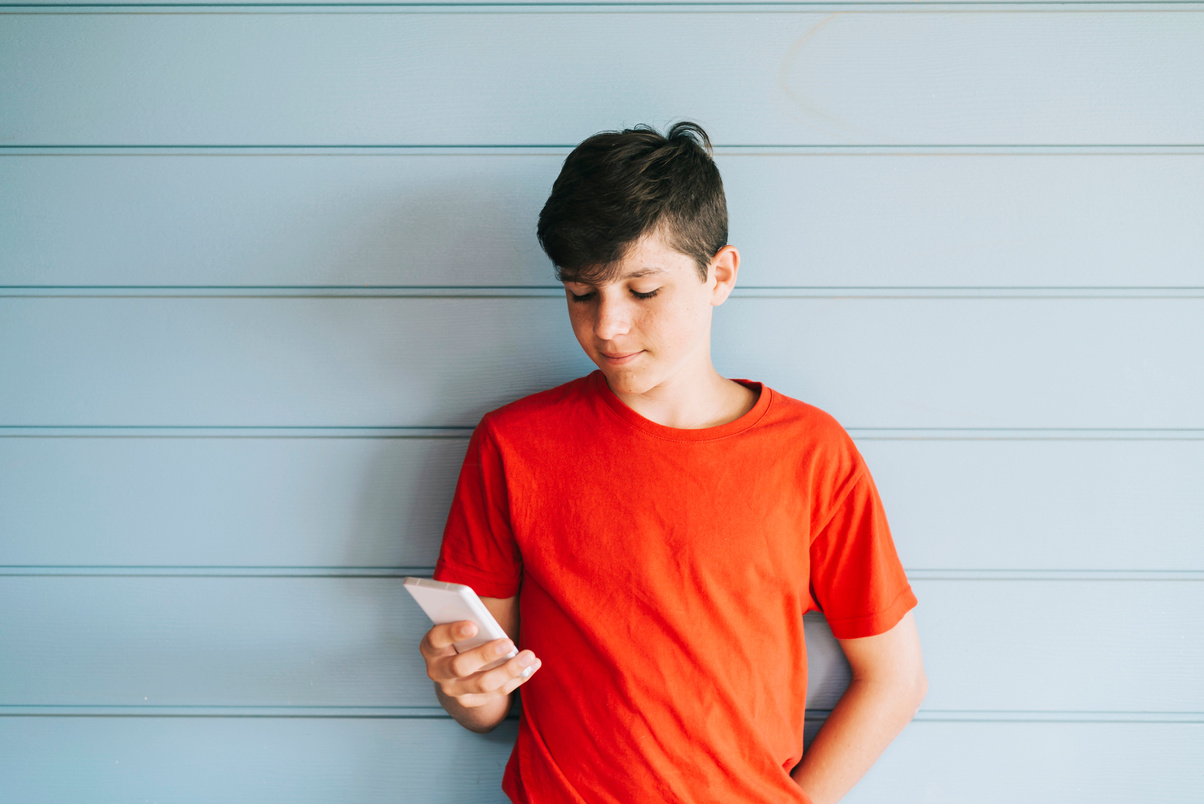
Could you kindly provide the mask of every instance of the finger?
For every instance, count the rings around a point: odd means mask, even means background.
[[[541,661],[536,657],[534,662],[526,668],[517,676],[512,678],[504,684],[500,691],[504,694],[508,694],[527,682],[542,665]]]
[[[538,668],[540,663],[537,657],[529,650],[525,650],[509,661],[498,667],[482,672],[476,677],[475,682],[470,689],[475,692],[482,693],[496,692],[500,691],[507,692],[524,683]]]
[[[460,705],[469,708],[485,704],[501,695],[507,695],[530,679],[541,666],[541,661],[528,651],[524,651],[505,665],[479,674],[469,679],[454,681],[443,686],[444,693],[455,698]]]
[[[469,638],[476,634],[477,628],[476,624],[470,621],[459,621],[457,622],[438,625],[431,628],[424,637],[423,644],[431,649],[432,653],[444,652],[453,646],[455,642]]]
[[[464,679],[478,672],[487,665],[495,663],[515,651],[515,647],[512,641],[508,639],[498,639],[452,657],[447,664],[447,670],[452,678]]]
[[[530,673],[520,672],[518,676],[511,677],[500,689],[482,693],[464,693],[454,697],[461,706],[468,708],[484,705],[496,699],[498,695],[507,695],[528,681],[541,666],[541,661],[536,659],[530,667]]]

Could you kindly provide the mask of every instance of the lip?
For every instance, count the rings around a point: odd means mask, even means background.
[[[642,350],[628,353],[613,353],[599,352],[599,355],[610,365],[623,365],[632,361],[642,353]]]

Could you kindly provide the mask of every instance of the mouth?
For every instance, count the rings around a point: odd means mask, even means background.
[[[632,361],[642,353],[643,350],[626,353],[615,353],[599,352],[599,354],[608,365],[623,365]]]

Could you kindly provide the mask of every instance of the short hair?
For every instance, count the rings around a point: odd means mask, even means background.
[[[554,264],[558,281],[604,282],[613,277],[618,262],[643,235],[658,231],[669,247],[694,259],[704,282],[713,256],[727,243],[728,225],[726,202],[720,174],[713,161],[711,143],[705,131],[695,123],[684,121],[674,124],[663,137],[651,126],[641,125],[619,132],[611,131],[594,134],[575,148],[567,157],[539,216],[537,235],[542,248]]]

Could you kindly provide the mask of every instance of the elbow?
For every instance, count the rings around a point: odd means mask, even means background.
[[[915,717],[919,710],[928,692],[928,680],[922,666],[917,671],[915,675],[911,686],[910,707],[910,715],[909,720]]]
[[[469,731],[479,734],[487,734],[493,731],[501,722],[500,720],[495,722],[476,723],[472,722],[461,722],[461,725]]]

